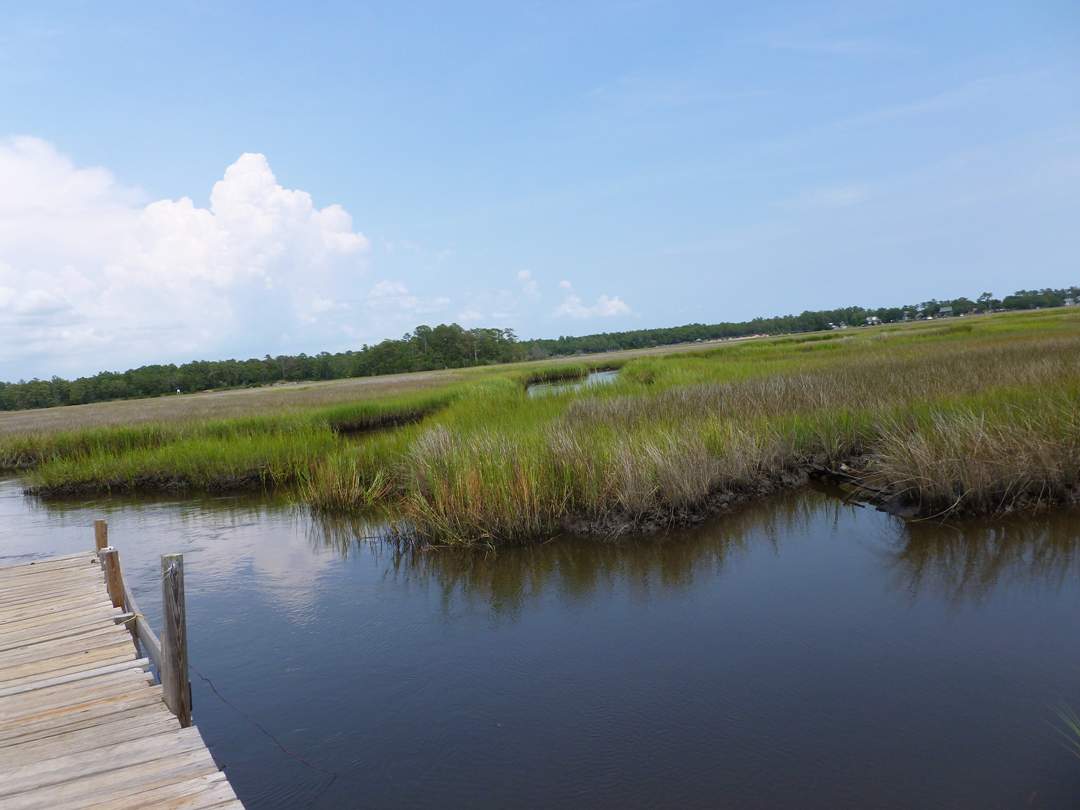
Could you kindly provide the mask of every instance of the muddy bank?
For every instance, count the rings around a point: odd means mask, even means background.
[[[383,414],[351,420],[343,420],[330,423],[330,427],[336,435],[349,436],[357,436],[382,430],[399,427],[419,422],[435,411],[436,409],[424,410],[426,411],[404,414]]]
[[[23,494],[48,500],[104,494],[143,495],[189,493],[208,493],[212,494],[269,491],[285,486],[286,482],[274,481],[268,473],[248,473],[239,475],[223,477],[208,483],[197,483],[183,477],[163,476],[146,476],[122,480],[99,482],[80,482],[56,486],[25,486],[22,490]]]
[[[862,455],[829,464],[817,458],[804,467],[766,475],[746,487],[714,492],[700,502],[635,514],[623,511],[614,511],[602,515],[568,517],[560,527],[569,534],[617,537],[629,534],[649,534],[672,529],[691,527],[750,503],[778,493],[797,489],[813,483],[823,485],[848,502],[867,505],[898,518],[929,520],[951,517],[968,518],[1033,513],[1061,507],[1080,505],[1080,481],[1063,490],[1046,490],[1036,495],[1018,494],[1003,498],[995,509],[986,509],[967,504],[962,497],[947,503],[921,500],[916,492],[909,488],[891,490],[872,485],[874,456]]]
[[[675,528],[690,527],[731,511],[737,507],[786,490],[793,490],[806,485],[811,479],[806,471],[796,470],[765,477],[743,489],[714,492],[702,501],[666,509],[651,510],[645,513],[635,514],[623,511],[615,511],[597,516],[585,516],[567,517],[560,528],[568,534],[594,536],[617,537],[632,534],[650,534]]]

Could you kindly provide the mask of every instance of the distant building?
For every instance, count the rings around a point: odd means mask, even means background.
[[[865,319],[867,325],[872,326],[881,324],[881,319],[876,316],[869,316]]]
[[[1064,300],[1064,306],[1074,306],[1077,304],[1076,300],[1072,297],[1066,297]]]
[[[938,313],[939,316],[944,317],[953,315],[953,306],[943,306],[939,308]]]

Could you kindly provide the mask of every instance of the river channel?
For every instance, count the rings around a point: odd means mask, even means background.
[[[1080,513],[1066,510],[1039,516],[948,525],[904,522],[815,488],[773,497],[696,528],[615,543],[568,537],[496,553],[406,549],[381,537],[378,524],[321,522],[285,503],[262,497],[44,502],[23,495],[17,479],[0,480],[0,566],[91,548],[93,518],[104,517],[136,595],[154,626],[160,628],[159,554],[184,553],[195,718],[215,757],[248,807],[737,807],[746,808],[1075,807],[1080,798],[1080,759],[1066,749],[1058,713],[1064,705],[1080,710]]]

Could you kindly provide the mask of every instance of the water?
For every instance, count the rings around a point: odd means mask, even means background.
[[[1080,709],[1080,514],[949,527],[913,525],[813,490],[782,496],[691,531],[616,545],[570,539],[493,554],[403,551],[381,540],[356,540],[365,527],[316,524],[284,505],[251,498],[83,502],[49,507],[21,496],[16,482],[0,482],[0,564],[88,548],[93,518],[104,516],[139,601],[159,628],[158,555],[171,550],[185,553],[191,662],[233,706],[224,704],[197,673],[192,677],[196,722],[242,799],[251,807],[852,807],[1075,807],[1080,797],[1080,760],[1068,754],[1054,726],[1063,701]],[[254,719],[274,735],[289,755],[251,724]]]
[[[527,390],[528,396],[543,396],[555,393],[561,393],[613,382],[618,376],[619,370],[613,370],[593,371],[588,373],[584,379],[571,381],[538,383],[529,386]]]

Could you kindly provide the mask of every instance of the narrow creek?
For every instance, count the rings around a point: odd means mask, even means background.
[[[527,393],[529,397],[543,396],[588,388],[613,382],[618,378],[619,369],[609,369],[589,372],[583,379],[557,382],[535,383],[528,386]]]
[[[1063,746],[1056,711],[1064,704],[1080,709],[1080,512],[948,525],[906,523],[814,489],[780,495],[693,529],[613,544],[572,538],[491,553],[408,550],[378,538],[379,526],[324,523],[268,498],[105,499],[46,503],[23,496],[18,480],[0,480],[0,565],[90,548],[92,519],[105,516],[136,596],[159,627],[158,555],[175,551],[185,555],[195,721],[248,807],[793,807],[1074,807],[1080,795],[1080,761]],[[288,754],[251,724],[254,719],[273,735]]]

